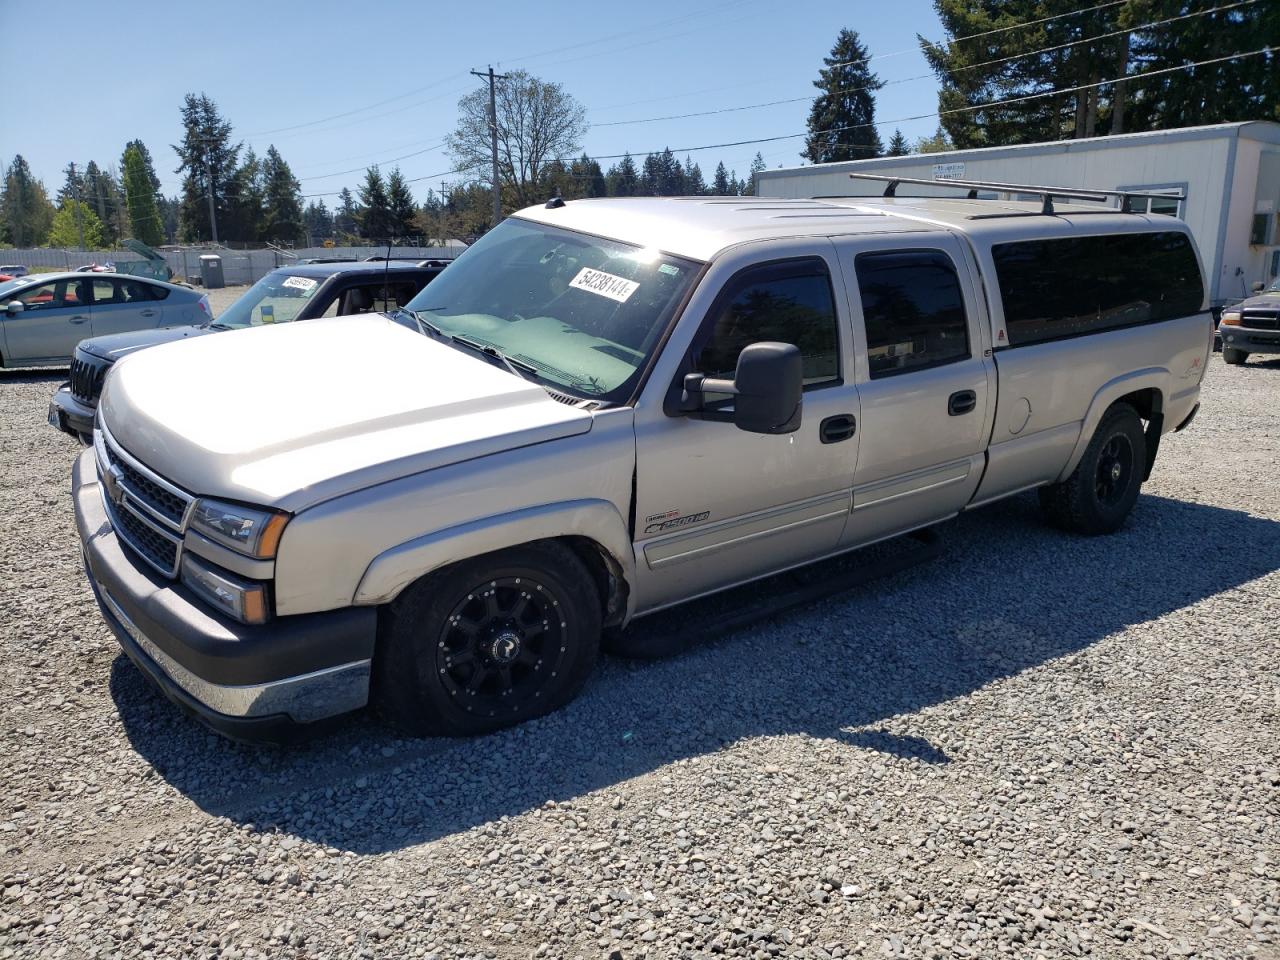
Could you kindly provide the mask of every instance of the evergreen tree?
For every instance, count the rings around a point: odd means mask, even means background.
[[[124,188],[128,219],[132,236],[152,247],[164,243],[163,221],[156,200],[156,192],[138,141],[132,141],[125,149],[123,160],[124,168]]]
[[[52,223],[48,236],[48,245],[52,247],[97,250],[104,247],[104,228],[102,222],[85,202],[68,199],[62,203],[52,219]],[[81,231],[83,231],[83,245],[81,241]]]
[[[699,165],[693,162],[687,155],[684,164],[684,178],[683,191],[684,195],[695,196],[705,195],[709,192]]]
[[[605,176],[598,162],[590,158],[584,153],[579,159],[574,161],[569,170],[570,175],[577,184],[575,194],[579,197],[602,197],[607,195],[608,191]]]
[[[264,205],[263,222],[259,238],[279,243],[293,243],[304,242],[305,232],[299,182],[274,145],[270,145],[262,164],[262,174]]]
[[[128,141],[121,159],[121,168],[124,169],[126,165],[126,157],[130,149],[135,149],[139,154],[142,160],[144,169],[151,185],[151,190],[158,200],[161,195],[161,186],[160,181],[155,171],[153,161],[148,149],[140,139]]]
[[[761,153],[757,152],[751,164],[750,169],[749,178],[742,186],[739,192],[745,196],[754,196],[756,192],[756,182],[755,175],[764,170],[766,166]]]
[[[334,232],[334,218],[322,199],[308,203],[303,213],[303,220],[308,238],[309,244],[314,244],[319,240],[331,238]]]
[[[120,190],[113,176],[100,170],[95,161],[90,160],[85,167],[84,183],[85,191],[80,198],[94,209],[102,225],[104,242],[108,245],[113,245],[120,237],[120,209],[121,205]]]
[[[56,201],[59,208],[67,201],[77,198],[84,200],[87,192],[83,167],[77,169],[73,164],[69,164],[64,170],[64,181],[57,194]]]
[[[5,172],[3,189],[0,193],[0,238],[20,248],[43,244],[50,229],[54,213],[43,184],[34,178],[25,159],[18,153]]]
[[[172,146],[181,162],[175,172],[183,174],[181,218],[181,236],[188,241],[212,238],[212,226],[209,221],[208,198],[212,195],[217,218],[222,219],[228,212],[227,189],[235,173],[242,144],[231,142],[231,124],[222,118],[215,103],[203,93],[198,95],[189,93],[185,96],[181,114],[184,127],[183,143]]]
[[[718,163],[714,176],[711,191],[715,196],[730,196],[732,188],[728,173],[722,161]]]
[[[170,244],[177,243],[180,229],[181,201],[177,196],[167,197],[162,195],[157,199],[163,223],[165,242]]]
[[[808,121],[808,136],[803,156],[815,164],[876,157],[881,153],[882,145],[874,125],[875,93],[884,84],[867,65],[870,56],[855,30],[842,29],[814,84],[821,92],[812,105]]]
[[[226,214],[219,214],[219,231],[222,239],[246,242],[253,242],[262,239],[264,223],[265,193],[265,180],[263,164],[251,146],[246,152],[243,160],[231,176],[226,188]]]
[[[338,205],[334,213],[334,229],[335,238],[350,238],[357,234],[358,226],[359,209],[349,188],[344,187],[340,192]]]
[[[360,235],[366,239],[378,241],[390,238],[393,228],[386,186],[378,167],[374,165],[367,169],[364,183],[359,187],[360,205],[357,220]]]
[[[606,179],[608,195],[618,197],[629,197],[639,195],[640,185],[640,176],[633,158],[629,153],[624,154],[623,159],[609,170]]]
[[[408,185],[399,168],[392,169],[386,180],[388,207],[390,217],[391,235],[397,237],[405,237],[413,235],[417,232],[416,220],[417,208]]]
[[[902,133],[900,129],[895,129],[893,136],[886,151],[886,156],[904,156],[910,154],[910,147],[905,137]]]
[[[423,242],[427,245],[433,245],[435,241],[443,239],[443,202],[434,189],[428,189],[427,195],[415,221],[417,232],[424,238]]]
[[[911,151],[919,154],[944,152],[954,148],[954,144],[950,141],[943,127],[939,125],[933,136],[926,138],[917,138]]]

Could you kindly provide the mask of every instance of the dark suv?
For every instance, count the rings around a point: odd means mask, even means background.
[[[216,318],[199,326],[175,326],[92,338],[81,341],[75,349],[69,382],[60,387],[50,404],[49,423],[87,444],[91,442],[96,404],[106,375],[113,362],[137,350],[176,340],[266,324],[372,312],[394,312],[409,301],[447,266],[448,261],[430,260],[411,263],[385,260],[378,262],[338,262],[297,265],[279,268],[264,276]]]

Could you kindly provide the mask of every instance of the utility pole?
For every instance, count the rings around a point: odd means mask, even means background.
[[[73,204],[74,215],[78,233],[79,243],[79,248],[81,251],[85,250],[84,232],[80,204],[78,185],[76,179],[75,164],[71,161],[70,168],[70,176],[72,188]]]
[[[473,70],[469,72],[483,79],[487,78],[489,86],[489,116],[491,140],[493,208],[493,226],[497,225],[502,218],[499,173],[498,148],[498,131],[496,115],[496,99],[495,84],[496,80],[507,79],[507,75],[496,75],[491,65],[486,74]]]

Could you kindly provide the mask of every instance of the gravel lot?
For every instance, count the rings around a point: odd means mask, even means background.
[[[1129,526],[1109,539],[1068,538],[1039,524],[1034,495],[999,504],[944,526],[944,553],[930,564],[651,664],[606,659],[580,700],[559,714],[495,736],[464,742],[406,741],[366,717],[292,750],[232,746],[181,715],[143,681],[100,621],[80,569],[67,477],[77,448],[42,422],[60,374],[0,372],[0,731],[0,957],[839,957],[1280,956],[1280,418],[1280,360],[1228,369],[1214,356],[1199,421],[1168,441]]]

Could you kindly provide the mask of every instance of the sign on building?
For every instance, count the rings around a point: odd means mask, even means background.
[[[965,175],[965,162],[951,162],[947,163],[933,164],[933,179],[937,180],[948,179],[962,179]]]

